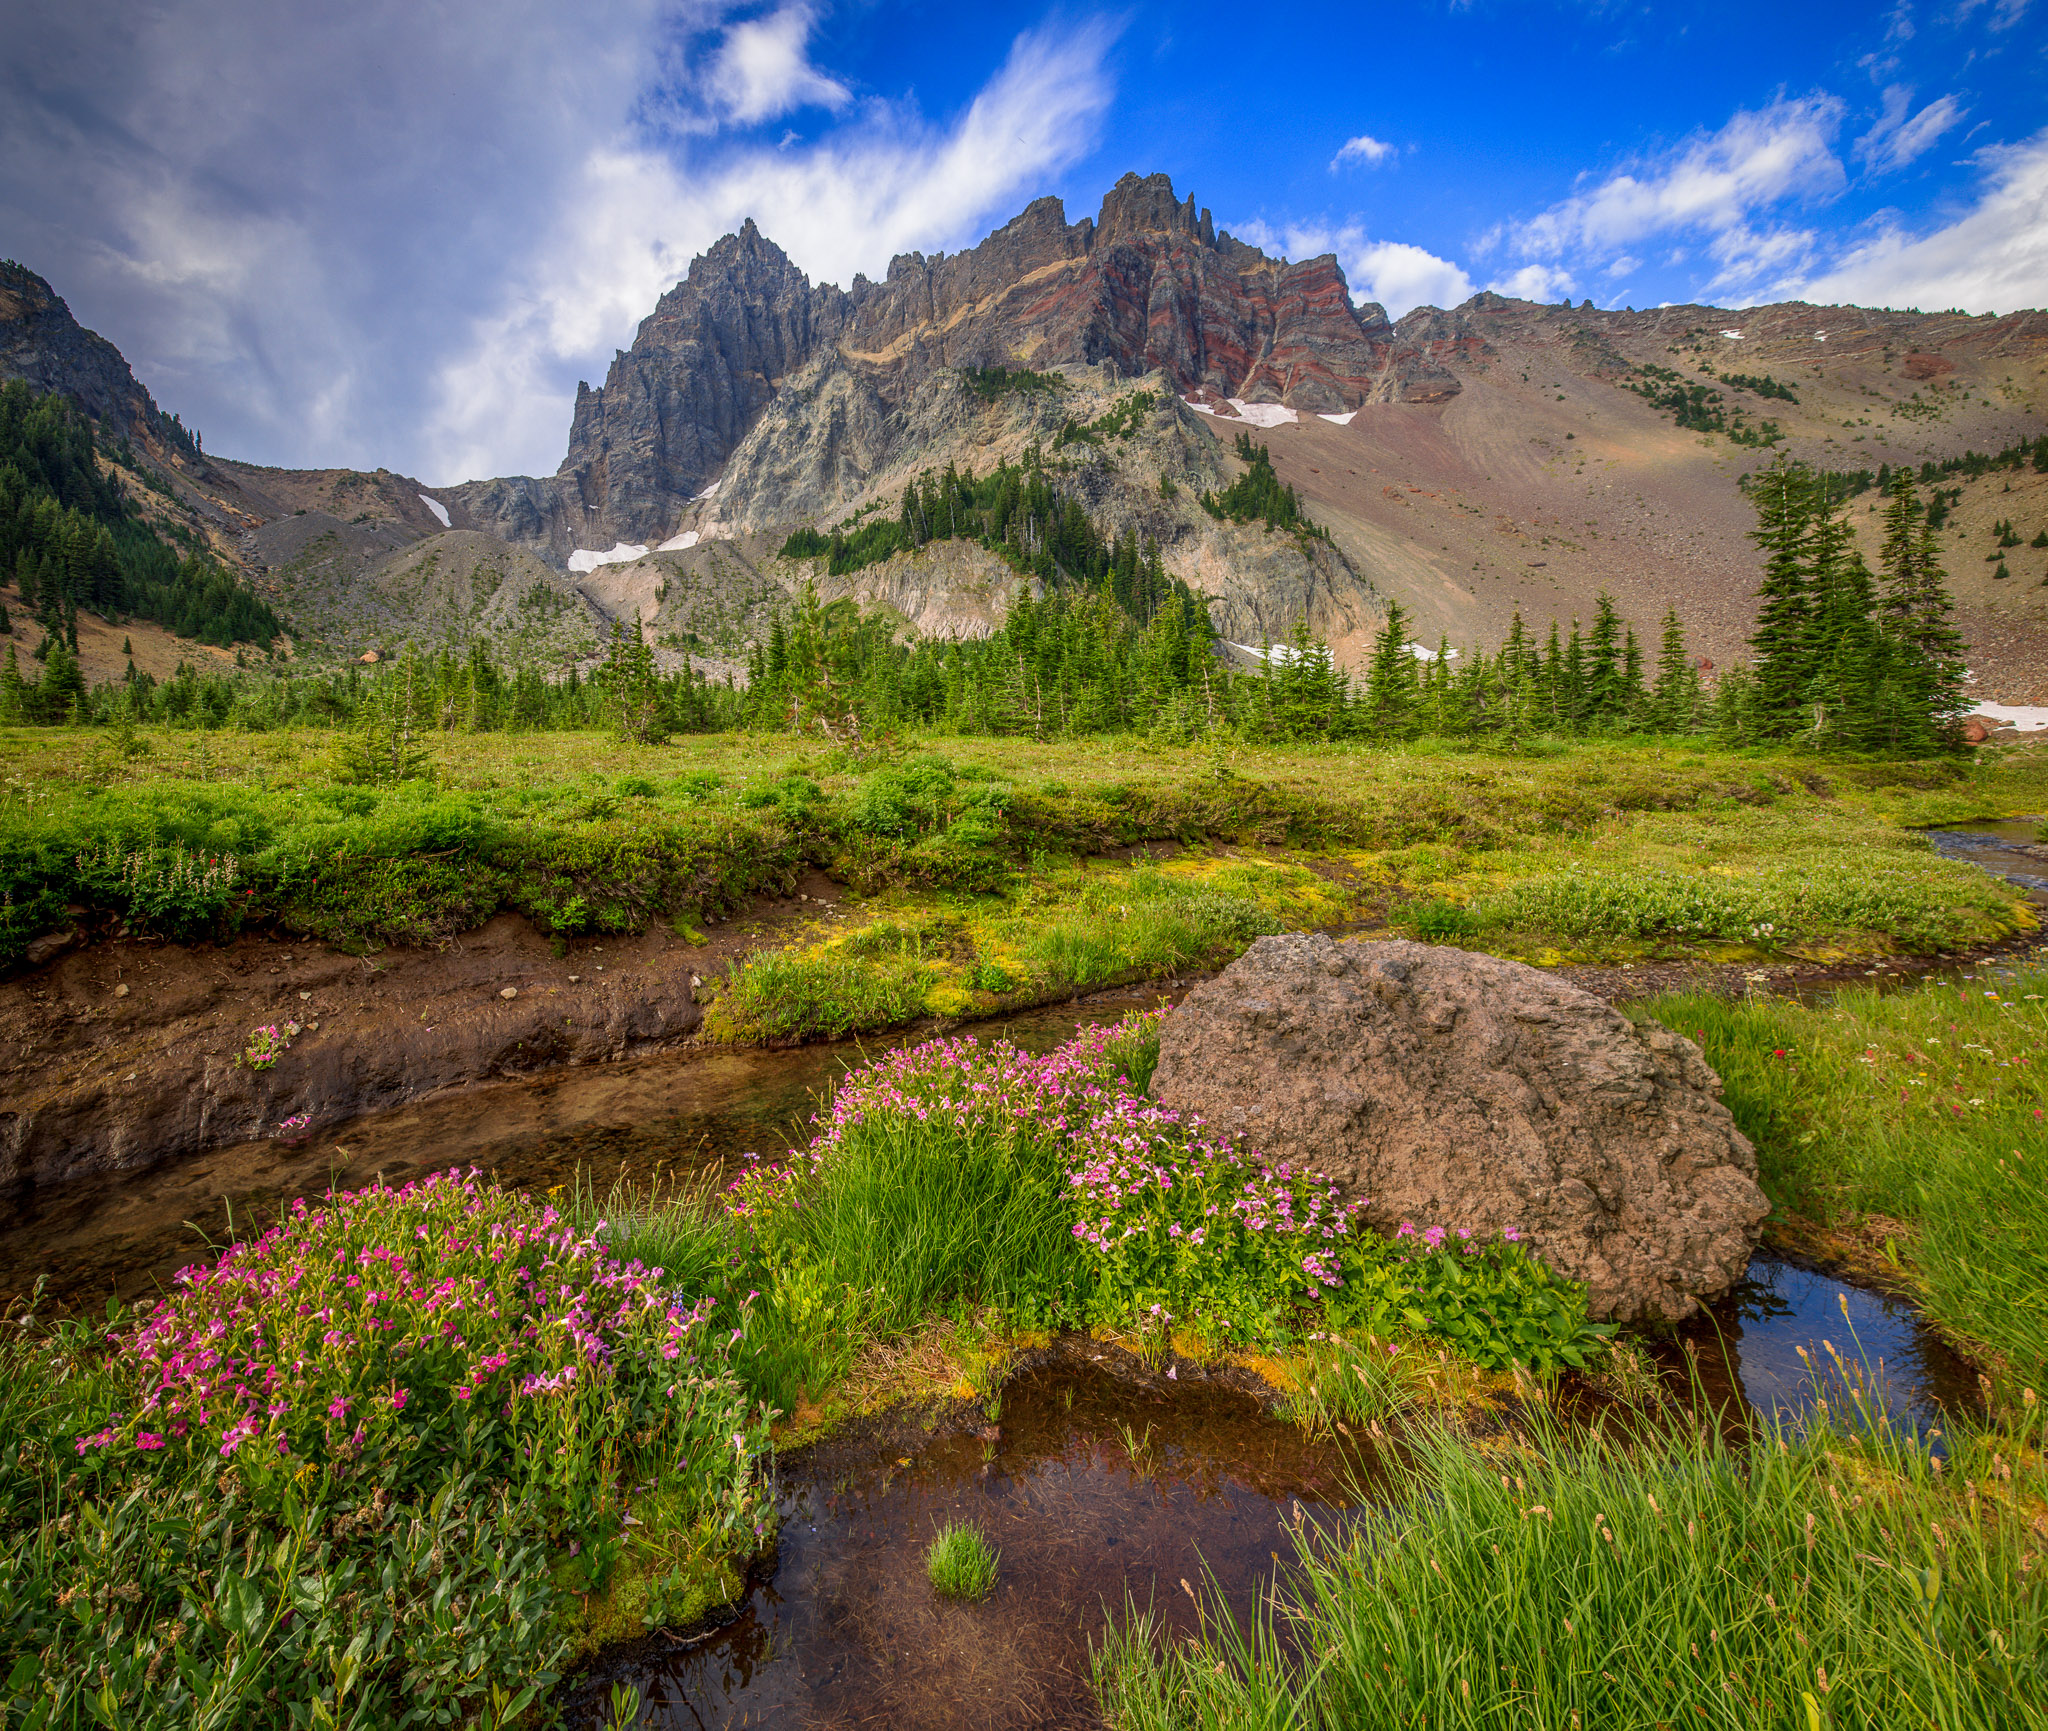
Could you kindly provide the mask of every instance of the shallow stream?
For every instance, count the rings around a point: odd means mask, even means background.
[[[1090,1642],[1129,1605],[1156,1610],[1175,1634],[1199,1629],[1192,1593],[1215,1581],[1241,1618],[1250,1618],[1278,1560],[1295,1555],[1289,1524],[1299,1514],[1329,1529],[1378,1477],[1371,1451],[1342,1441],[1312,1442],[1300,1428],[1269,1419],[1252,1395],[1216,1385],[1169,1383],[1124,1360],[1114,1375],[1083,1344],[1009,1382],[989,1434],[945,1436],[919,1448],[880,1436],[819,1448],[785,1478],[776,1566],[733,1623],[691,1643],[661,1635],[613,1657],[578,1693],[574,1724],[602,1725],[606,1689],[620,1679],[639,1689],[642,1726],[882,1726],[910,1728],[1099,1725],[1088,1686]],[[924,1551],[942,1522],[973,1520],[1001,1552],[997,1587],[977,1606],[940,1601],[926,1581]]]
[[[1210,1583],[1245,1617],[1293,1550],[1292,1519],[1339,1524],[1379,1482],[1372,1452],[1342,1439],[1313,1440],[1240,1389],[1188,1376],[1170,1382],[1115,1352],[1075,1343],[1006,1386],[999,1415],[977,1434],[871,1431],[833,1441],[787,1465],[778,1553],[733,1623],[686,1641],[661,1633],[618,1653],[576,1691],[573,1722],[603,1724],[602,1692],[615,1679],[635,1685],[646,1726],[1055,1726],[1099,1723],[1088,1686],[1088,1646],[1127,1605],[1151,1606],[1177,1634],[1198,1628],[1192,1593]],[[929,1036],[925,1030],[870,1042],[776,1052],[695,1050],[496,1083],[332,1129],[299,1149],[270,1140],[218,1151],[170,1168],[27,1196],[0,1232],[0,1291],[19,1291],[41,1270],[66,1309],[145,1295],[252,1218],[328,1186],[473,1164],[530,1191],[666,1170],[685,1173],[796,1142],[840,1073],[877,1052]],[[1659,1350],[1666,1379],[1732,1411],[1792,1412],[1859,1379],[1902,1419],[1928,1429],[1975,1394],[1971,1372],[1906,1304],[1771,1257],[1759,1257],[1743,1285]],[[942,1603],[924,1579],[924,1550],[941,1521],[975,1520],[1003,1553],[997,1589],[978,1607]],[[1084,1024],[1157,1003],[1168,994],[1147,986],[1020,1015],[973,1031],[1046,1051]],[[1936,835],[1942,851],[2010,874],[2048,866],[2032,825],[1987,825]]]
[[[2021,889],[2048,891],[2048,822],[2032,817],[1998,821],[1986,820],[1926,832],[1936,851],[1948,858],[1964,860],[2004,878],[2008,882]]]

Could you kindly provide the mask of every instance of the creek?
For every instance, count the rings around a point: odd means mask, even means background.
[[[781,1463],[779,1547],[732,1622],[686,1639],[664,1632],[610,1654],[568,1697],[574,1724],[603,1725],[605,1688],[620,1680],[639,1690],[642,1726],[1055,1726],[1099,1723],[1088,1686],[1088,1647],[1127,1606],[1151,1607],[1176,1636],[1200,1628],[1191,1591],[1213,1586],[1246,1618],[1293,1550],[1292,1521],[1341,1524],[1380,1481],[1371,1449],[1279,1421],[1246,1389],[1196,1375],[1170,1381],[1114,1350],[1070,1340],[1009,1382],[988,1425],[936,1434],[864,1425]],[[330,1129],[300,1148],[269,1140],[211,1152],[176,1166],[30,1194],[0,1233],[0,1284],[17,1291],[41,1271],[54,1305],[72,1310],[149,1294],[213,1243],[260,1226],[294,1196],[465,1164],[529,1190],[701,1169],[803,1140],[813,1111],[842,1073],[878,1052],[930,1036],[927,1028],[881,1040],[774,1051],[695,1050],[490,1084]],[[1969,1370],[1906,1304],[1773,1257],[1758,1257],[1745,1283],[1658,1348],[1667,1381],[1727,1409],[1787,1413],[1860,1380],[1901,1419],[1929,1430],[1976,1395]],[[991,1599],[972,1607],[938,1601],[924,1578],[924,1550],[942,1521],[975,1520],[1002,1553]],[[1162,1001],[1157,987],[1108,993],[975,1028],[1041,1052],[1070,1037],[1077,1022],[1104,1021]],[[1998,836],[1963,856],[2000,869],[1999,848],[2024,838]]]

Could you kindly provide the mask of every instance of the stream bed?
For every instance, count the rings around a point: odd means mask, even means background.
[[[1383,1484],[1379,1458],[1364,1439],[1313,1438],[1237,1386],[1160,1377],[1118,1350],[1072,1339],[1003,1387],[998,1417],[979,1431],[917,1439],[883,1432],[827,1441],[785,1466],[778,1551],[733,1622],[686,1640],[662,1633],[611,1654],[569,1697],[571,1724],[593,1731],[606,1725],[609,1687],[627,1682],[639,1693],[641,1727],[680,1728],[967,1727],[1099,1726],[1089,1686],[1089,1647],[1132,1608],[1154,1610],[1170,1639],[1200,1632],[1193,1592],[1219,1591],[1242,1624],[1295,1553],[1296,1520],[1334,1534]],[[1667,1385],[1681,1400],[1689,1387],[1736,1422],[1749,1409],[1793,1419],[1819,1395],[1838,1407],[1850,1381],[1939,1448],[1941,1414],[1975,1398],[1972,1372],[1906,1304],[1765,1255],[1738,1288],[1659,1349]],[[997,1588],[978,1606],[942,1602],[925,1579],[924,1550],[943,1522],[974,1521],[1002,1554]]]
[[[1172,1636],[1199,1630],[1194,1592],[1214,1589],[1245,1619],[1294,1553],[1294,1522],[1338,1528],[1377,1493],[1381,1464],[1361,1440],[1310,1437],[1242,1387],[1193,1372],[1168,1380],[1119,1352],[1073,1340],[1009,1382],[989,1423],[935,1435],[882,1423],[854,1429],[783,1463],[779,1545],[732,1622],[685,1640],[663,1632],[614,1652],[567,1697],[573,1724],[605,1725],[604,1693],[615,1680],[637,1688],[648,1727],[1032,1727],[1099,1724],[1089,1684],[1089,1646],[1130,1607],[1152,1609]],[[96,1309],[106,1295],[137,1298],[296,1197],[464,1164],[527,1190],[703,1170],[804,1140],[812,1114],[848,1067],[930,1034],[925,1029],[871,1041],[772,1051],[693,1050],[488,1084],[326,1130],[300,1148],[269,1140],[211,1152],[175,1166],[21,1197],[0,1232],[0,1295],[44,1273],[53,1307]],[[1940,1415],[1975,1401],[1972,1372],[1907,1304],[1776,1257],[1759,1256],[1743,1284],[1660,1346],[1657,1358],[1675,1395],[1689,1388],[1728,1413],[1792,1414],[1856,1380],[1902,1421],[1938,1438]],[[973,1520],[1002,1553],[997,1588],[980,1606],[939,1601],[925,1578],[924,1550],[943,1521]],[[1043,1052],[1093,1023],[1178,997],[1151,985],[1040,1009],[971,1030]],[[1982,825],[1936,835],[1937,847],[2031,886],[2048,888],[2048,856],[2032,825]],[[1908,982],[1890,968],[1826,985]]]
[[[1155,1610],[1175,1635],[1199,1630],[1192,1593],[1216,1583],[1241,1619],[1251,1617],[1278,1561],[1294,1556],[1291,1523],[1300,1516],[1330,1530],[1378,1479],[1370,1448],[1336,1439],[1320,1442],[1267,1415],[1252,1394],[1217,1384],[1167,1382],[1122,1355],[1078,1341],[1004,1386],[999,1419],[983,1432],[906,1445],[881,1434],[807,1450],[785,1479],[774,1574],[755,1587],[738,1619],[694,1642],[661,1635],[612,1655],[572,1698],[572,1724],[603,1726],[608,1686],[622,1680],[639,1690],[643,1727],[1056,1727],[1100,1724],[1089,1687],[1089,1646],[1128,1605]],[[989,1599],[971,1606],[939,1600],[926,1580],[924,1551],[942,1522],[973,1520],[1001,1553],[998,1581]]]

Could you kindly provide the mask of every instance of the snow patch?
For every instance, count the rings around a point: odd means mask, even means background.
[[[1976,716],[2024,731],[2048,730],[2048,707],[2030,706],[2008,706],[1978,703],[1972,712]]]
[[[704,499],[709,498],[716,493],[720,484],[720,480],[715,480],[693,498]]]
[[[1340,414],[1319,413],[1318,418],[1339,426],[1348,426],[1358,410],[1354,409]]]
[[[1405,646],[1410,654],[1419,661],[1433,662],[1438,659],[1438,652],[1412,640]],[[1448,649],[1445,653],[1445,659],[1455,659],[1459,652],[1454,649]]]
[[[452,527],[450,515],[446,507],[436,499],[422,493],[418,495],[421,501],[439,521],[444,529]]]
[[[1719,334],[1726,339],[1735,340],[1741,340],[1743,335],[1742,331],[1736,330],[1722,330]]]
[[[666,540],[657,547],[656,551],[671,551],[687,549],[696,545],[699,539],[699,532],[695,530],[688,530]]]
[[[1274,664],[1284,665],[1298,659],[1298,651],[1288,645],[1274,644],[1263,650],[1258,647],[1232,642],[1228,646],[1240,651],[1255,660],[1270,659]]]
[[[1297,423],[1300,419],[1298,412],[1281,404],[1253,403],[1234,397],[1227,400],[1237,412],[1237,417],[1249,425],[1267,429],[1281,425]],[[1187,406],[1199,413],[1214,416],[1215,412],[1213,406],[1184,398]]]
[[[576,550],[569,555],[567,566],[571,572],[586,573],[604,565],[629,562],[644,557],[649,551],[648,546],[619,543],[608,551]]]

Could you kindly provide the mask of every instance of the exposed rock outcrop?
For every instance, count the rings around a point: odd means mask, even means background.
[[[22,379],[37,393],[56,392],[66,396],[117,436],[125,435],[137,445],[158,454],[166,439],[185,439],[134,376],[125,358],[113,344],[77,323],[64,300],[39,275],[12,261],[0,261],[0,379]]]
[[[1652,1022],[1638,1028],[1592,994],[1518,962],[1402,941],[1340,947],[1324,935],[1265,938],[1165,1019],[1153,1092],[1163,1104],[1197,1116],[1268,1153],[1325,1171],[1351,1194],[1370,1198],[1369,1220],[1389,1233],[1404,1220],[1494,1233],[1513,1226],[1555,1267],[1586,1284],[1595,1317],[1675,1320],[1741,1276],[1769,1207],[1756,1182],[1755,1153],[1719,1100],[1720,1083],[1691,1042]]]
[[[1068,224],[1060,200],[1044,197],[974,248],[954,256],[899,255],[880,284],[857,276],[850,291],[813,283],[750,221],[693,262],[686,280],[664,295],[598,389],[579,385],[567,456],[556,476],[474,482],[447,491],[477,525],[564,557],[571,549],[657,543],[675,533],[686,508],[715,478],[761,417],[801,372],[845,420],[820,428],[813,441],[829,461],[859,460],[839,436],[881,419],[941,369],[976,365],[1107,366],[1126,379],[1159,372],[1171,388],[1336,414],[1375,401],[1436,402],[1457,393],[1457,379],[1399,333],[1377,306],[1354,307],[1336,257],[1280,261],[1215,230],[1210,213],[1176,200],[1168,177],[1127,175],[1106,195],[1098,218]]]

